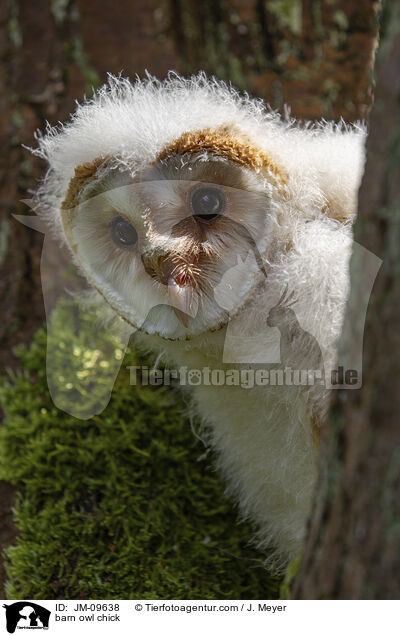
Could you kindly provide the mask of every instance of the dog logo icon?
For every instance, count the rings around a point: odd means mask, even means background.
[[[9,605],[5,604],[3,606],[6,611],[6,627],[8,633],[13,634],[16,629],[48,629],[49,621],[51,612],[47,609],[35,603],[28,601],[19,601]]]

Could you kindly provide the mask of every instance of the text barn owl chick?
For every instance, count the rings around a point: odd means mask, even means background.
[[[74,260],[105,304],[138,331],[137,343],[164,355],[171,367],[238,371],[275,370],[287,367],[322,371],[335,364],[335,344],[340,332],[348,287],[348,262],[352,243],[351,230],[364,158],[364,129],[328,123],[305,125],[282,119],[261,103],[201,74],[186,80],[172,74],[163,83],[151,78],[133,83],[110,76],[109,84],[78,108],[67,125],[48,129],[34,152],[47,161],[50,166],[36,197],[38,212],[70,248]],[[304,387],[285,382],[244,387],[231,382],[215,385],[211,382],[189,385],[193,404],[218,455],[218,462],[231,494],[239,502],[241,513],[255,522],[261,547],[272,546],[282,562],[300,552],[317,472],[317,433],[324,420],[329,393],[323,386]]]

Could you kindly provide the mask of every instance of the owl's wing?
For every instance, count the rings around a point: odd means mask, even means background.
[[[71,256],[37,216],[14,216],[30,228],[45,233],[41,259],[41,279],[47,326],[47,339],[46,372],[48,386],[51,397],[56,407],[79,419],[87,419],[103,411],[108,404],[117,375],[123,361],[129,339],[134,329],[123,321],[110,310],[105,314],[104,304],[98,294],[90,289],[85,279],[71,260]]]

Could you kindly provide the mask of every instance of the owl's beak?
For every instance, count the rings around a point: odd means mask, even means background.
[[[170,304],[180,322],[187,328],[189,323],[189,317],[195,317],[198,309],[198,296],[194,290],[192,278],[190,274],[177,267],[176,262],[167,255],[151,254],[142,254],[142,260],[143,264],[148,274],[155,277],[163,284],[167,286],[169,299]]]
[[[183,325],[187,328],[189,324],[188,320],[189,316],[194,317],[196,314],[198,305],[197,296],[193,292],[193,288],[189,283],[182,286],[178,284],[174,277],[171,276],[168,281],[168,292],[171,305],[173,308],[177,317]]]

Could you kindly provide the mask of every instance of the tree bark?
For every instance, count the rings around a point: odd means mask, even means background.
[[[322,485],[318,493],[307,546],[293,590],[293,597],[300,599],[400,599],[400,593],[400,366],[400,276],[400,74],[400,8],[397,2],[386,1],[382,16],[382,36],[376,67],[375,103],[371,114],[366,168],[359,196],[359,215],[355,230],[355,240],[382,258],[383,262],[372,293],[364,331],[363,388],[356,391],[340,391],[332,411],[332,426],[326,434]],[[352,288],[343,336],[352,328],[357,317],[354,299],[362,282],[362,273],[354,257],[352,263]]]
[[[371,55],[376,41],[376,13],[378,2],[373,0],[341,0],[334,2],[327,0],[206,0],[170,0],[172,12],[171,26],[184,73],[191,73],[202,69],[264,99],[274,108],[282,111],[285,104],[289,105],[294,117],[309,119],[327,118],[354,121],[366,117],[371,98],[369,76],[371,65]]]

